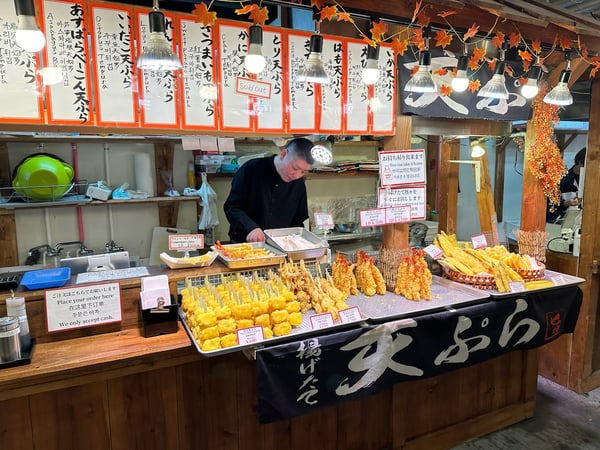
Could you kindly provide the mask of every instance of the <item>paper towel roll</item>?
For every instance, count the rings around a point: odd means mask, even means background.
[[[134,164],[136,187],[137,190],[142,190],[148,193],[150,197],[155,197],[155,191],[154,172],[152,166],[151,154],[143,153],[136,153],[134,156]]]

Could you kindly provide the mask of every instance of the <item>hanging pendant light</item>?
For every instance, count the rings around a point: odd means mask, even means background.
[[[568,86],[568,84],[571,75],[570,64],[571,55],[569,51],[565,51],[566,68],[562,72],[559,81],[555,87],[544,97],[543,101],[546,103],[559,106],[567,106],[573,104],[573,98]]]
[[[467,90],[469,83],[469,79],[467,73],[469,58],[467,54],[466,44],[462,55],[458,58],[456,75],[452,80],[451,85],[453,92],[463,92]]]
[[[504,42],[499,50],[499,58],[496,63],[494,74],[492,77],[477,94],[479,97],[483,97],[499,99],[509,99],[509,93],[506,87],[504,74],[506,69],[505,54],[505,49],[506,45]]]
[[[427,28],[425,28],[423,34],[425,45],[425,49],[420,52],[419,57],[419,67],[417,71],[407,83],[405,86],[405,91],[419,93],[428,93],[437,92],[437,86],[434,81],[429,70],[430,68],[432,55],[429,49],[429,38]]]
[[[149,22],[150,36],[148,41],[137,61],[137,67],[144,70],[157,71],[170,71],[182,69],[182,64],[180,60],[173,50],[172,45],[167,39],[165,33],[165,18],[163,13],[158,10],[158,0],[154,0],[153,10],[149,14]]]
[[[485,147],[482,144],[481,140],[477,139],[479,140],[472,141],[471,144],[471,157],[474,158],[478,158],[482,156],[486,153]]]
[[[379,80],[380,76],[380,70],[378,64],[380,48],[377,44],[375,47],[368,45],[367,48],[366,62],[362,70],[361,77],[364,83],[368,85],[374,84]]]
[[[329,84],[329,77],[324,67],[322,60],[323,37],[320,34],[320,22],[316,20],[316,33],[310,37],[310,53],[303,67],[299,71],[297,78],[297,82],[307,82],[319,84]]]
[[[536,97],[539,91],[538,83],[541,76],[542,70],[541,66],[538,64],[531,68],[526,84],[522,85],[521,92],[525,98],[530,99]]]
[[[36,15],[33,0],[15,0],[14,3],[18,21],[15,36],[15,40],[18,46],[22,49],[29,52],[36,53],[40,51],[44,48],[46,41],[44,34],[39,28],[36,22]]]
[[[266,62],[265,58],[262,53],[263,37],[263,31],[261,25],[252,25],[249,29],[249,44],[247,53],[244,60],[244,66],[249,73],[258,74],[265,68]]]

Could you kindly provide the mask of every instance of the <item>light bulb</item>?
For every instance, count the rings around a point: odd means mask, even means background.
[[[19,15],[17,28],[15,34],[15,39],[18,46],[24,50],[29,52],[36,53],[40,51],[44,48],[46,42],[44,34],[38,27],[34,16],[26,15]]]
[[[468,60],[468,56],[462,54],[459,58],[457,65],[457,70],[456,75],[453,79],[451,83],[452,89],[455,92],[463,92],[468,89],[469,81],[467,74]]]
[[[570,70],[563,70],[559,81],[557,85],[544,97],[543,101],[546,103],[555,105],[560,106],[567,106],[573,104],[573,98],[568,86],[568,82],[570,78],[571,72]]]
[[[266,61],[262,53],[263,35],[262,27],[258,25],[252,25],[249,29],[249,43],[247,55],[245,56],[244,63],[245,68],[249,73],[258,74],[265,68]]]
[[[329,84],[329,77],[324,67],[321,56],[323,44],[323,36],[315,34],[310,37],[310,52],[303,68],[299,70],[296,81],[299,82],[309,82],[317,84]]]
[[[379,80],[380,76],[380,71],[378,66],[379,52],[379,46],[373,47],[369,45],[367,48],[366,62],[364,67],[363,67],[361,76],[364,83],[368,85],[375,84]]]
[[[478,158],[484,155],[486,151],[480,143],[476,142],[473,146],[472,144],[471,153],[471,157],[474,158]]]
[[[541,75],[541,67],[538,65],[532,67],[531,72],[527,80],[526,84],[522,85],[521,92],[524,97],[528,99],[534,98],[539,92],[538,81]]]

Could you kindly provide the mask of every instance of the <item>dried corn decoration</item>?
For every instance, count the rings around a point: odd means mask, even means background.
[[[332,265],[332,277],[334,285],[346,295],[346,299],[350,294],[354,295],[358,294],[357,281],[354,272],[356,264],[350,264],[345,256],[337,251],[335,259]]]
[[[358,288],[367,296],[374,296],[376,293],[382,295],[386,293],[386,288],[385,281],[382,274],[374,263],[374,257],[370,257],[363,251],[357,251],[357,258],[356,277]]]
[[[410,300],[418,301],[422,299],[431,300],[431,291],[432,275],[428,267],[424,257],[424,251],[411,248],[410,254],[404,257],[398,267],[394,293],[401,295]]]
[[[295,300],[293,293],[287,288],[279,277],[273,276],[266,281],[255,274],[251,280],[238,275],[213,286],[206,276],[202,286],[193,286],[190,280],[186,280],[186,286],[182,291],[182,308],[186,315],[186,320],[190,327],[193,335],[203,351],[212,351],[238,345],[236,330],[256,326],[262,326],[265,338],[289,334],[293,326],[299,326],[302,321],[299,302]]]
[[[330,312],[335,320],[339,319],[338,311],[348,307],[345,301],[348,296],[335,286],[330,276],[325,277],[320,273],[314,277],[306,267],[304,260],[300,260],[298,265],[291,260],[283,263],[279,269],[279,274],[282,280],[295,295],[299,302],[303,313],[312,307],[317,313]]]

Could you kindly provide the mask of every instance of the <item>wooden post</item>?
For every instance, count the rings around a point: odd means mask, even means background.
[[[426,188],[427,194],[426,200],[430,205],[431,209],[438,209],[438,179],[439,157],[440,136],[427,136],[426,153],[426,168],[427,184]]]
[[[395,150],[410,149],[411,143],[411,116],[396,116],[396,135],[384,138],[384,150]],[[383,226],[382,233],[382,247],[389,249],[405,249],[409,247],[408,232],[408,224],[392,224]]]
[[[523,185],[523,194],[520,229],[524,231],[545,231],[546,205],[547,201],[544,194],[542,185],[539,179],[534,176],[529,169],[530,161],[529,157],[529,148],[535,143],[537,132],[534,124],[531,120],[527,122],[526,133],[526,148],[524,162]]]
[[[476,159],[480,164],[479,178],[480,190],[476,194],[481,232],[486,236],[487,243],[493,246],[499,244],[497,224],[497,218],[494,203],[494,195],[492,190],[487,153]],[[477,173],[474,166],[473,171],[475,177]]]
[[[459,159],[460,155],[460,142],[456,140],[451,143],[445,142],[442,143],[442,154],[440,164],[440,182],[438,211],[439,213],[439,220],[438,231],[444,231],[449,234],[456,233],[457,212],[458,190],[458,180],[459,168],[458,164],[450,163],[447,161]]]

